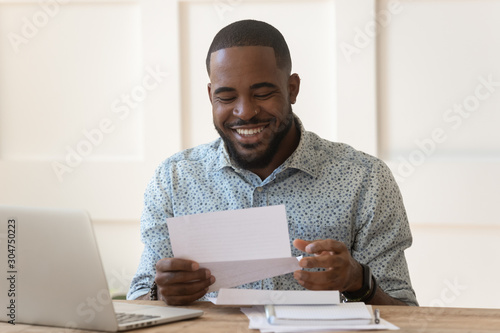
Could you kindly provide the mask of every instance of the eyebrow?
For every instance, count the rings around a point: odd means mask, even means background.
[[[234,88],[226,87],[221,87],[217,88],[214,92],[214,95],[225,92],[232,92],[236,90]]]
[[[260,82],[262,83],[257,83],[250,86],[251,91],[252,90],[255,90],[261,88],[276,88],[278,87],[274,84],[269,82]],[[235,88],[227,87],[219,87],[214,91],[214,95],[225,92],[233,92],[237,90]]]
[[[260,82],[262,83],[258,83],[251,86],[250,87],[251,90],[255,90],[261,88],[276,88],[278,87],[274,84],[269,82]]]

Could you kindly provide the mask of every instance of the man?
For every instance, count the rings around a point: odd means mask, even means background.
[[[209,50],[206,61],[209,77],[208,92],[212,107],[214,125],[221,138],[211,143],[183,151],[169,158],[160,165],[146,190],[141,232],[145,247],[139,267],[128,295],[129,299],[156,297],[174,305],[187,304],[203,297],[216,278],[196,262],[173,258],[166,221],[169,217],[215,211],[284,204],[286,208],[293,255],[309,254],[299,262],[303,270],[245,285],[240,288],[281,289],[340,290],[348,300],[379,304],[417,305],[403,251],[411,245],[411,235],[399,190],[388,168],[379,160],[343,144],[329,142],[305,130],[299,119],[293,114],[291,105],[296,102],[300,86],[300,76],[291,73],[291,61],[287,44],[279,31],[264,22],[245,20],[228,25],[216,35]]]

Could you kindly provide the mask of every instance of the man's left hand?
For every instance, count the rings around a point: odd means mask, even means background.
[[[298,264],[304,268],[325,268],[325,271],[313,272],[302,270],[294,272],[294,278],[305,288],[311,290],[329,290],[350,291],[355,291],[361,289],[363,282],[362,267],[350,254],[345,244],[341,242],[329,239],[325,240],[308,241],[297,239],[292,243],[297,249],[310,254],[314,254],[314,257],[304,257]]]

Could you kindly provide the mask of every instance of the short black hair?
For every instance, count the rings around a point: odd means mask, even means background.
[[[282,34],[276,28],[269,24],[261,21],[247,19],[235,22],[230,24],[219,31],[214,38],[209,48],[206,60],[207,73],[210,75],[210,59],[212,53],[226,48],[242,46],[263,46],[272,47],[274,50],[277,66],[288,74],[291,74],[291,59],[288,46]]]

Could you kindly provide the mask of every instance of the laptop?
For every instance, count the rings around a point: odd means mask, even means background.
[[[0,279],[0,321],[16,324],[20,323],[112,332],[121,331],[198,317],[202,315],[204,311],[170,306],[150,306],[112,301],[110,295],[89,215],[84,211],[72,210],[0,206]],[[123,323],[119,323],[118,318],[125,318]]]

